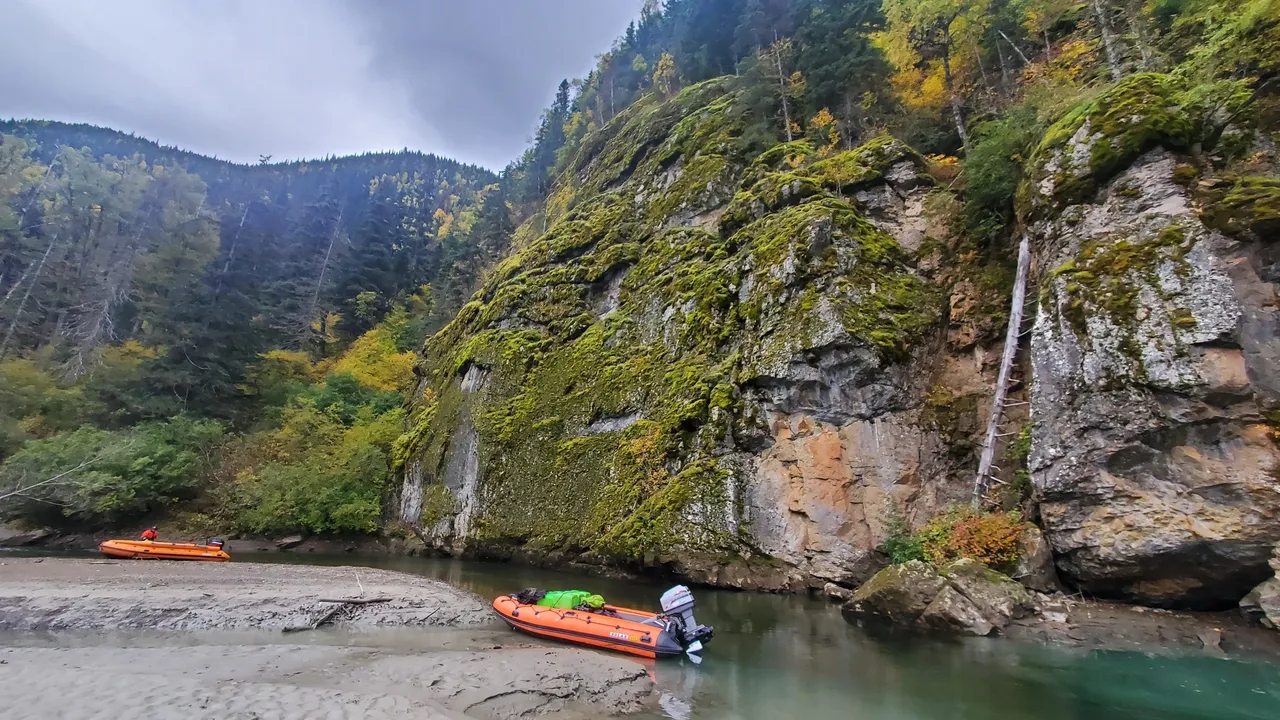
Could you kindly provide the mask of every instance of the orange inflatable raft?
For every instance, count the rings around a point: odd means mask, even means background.
[[[649,658],[673,657],[701,652],[703,641],[711,640],[712,628],[696,624],[692,615],[693,599],[687,588],[678,585],[663,596],[663,614],[608,605],[596,610],[579,608],[565,609],[539,606],[520,602],[515,595],[498,596],[492,603],[493,608],[510,627],[530,634]]]
[[[100,543],[99,550],[106,555],[119,558],[215,561],[226,561],[231,558],[223,549],[221,540],[214,540],[205,545],[190,543],[178,543],[136,540],[111,539]]]

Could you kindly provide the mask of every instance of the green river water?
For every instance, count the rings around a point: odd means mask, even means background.
[[[1280,664],[1263,660],[1130,652],[1086,651],[993,638],[946,640],[899,633],[873,635],[844,621],[835,604],[804,597],[695,589],[697,620],[716,629],[699,666],[685,659],[656,662],[652,670],[662,696],[662,716],[679,720],[745,720],[789,718],[880,720],[1280,720]],[[358,557],[320,558],[273,555],[254,559],[366,565],[433,577],[489,598],[525,587],[590,589],[621,605],[656,608],[663,584],[597,578],[516,565],[405,557]]]

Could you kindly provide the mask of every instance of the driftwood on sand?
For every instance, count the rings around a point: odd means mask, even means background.
[[[386,597],[379,597],[375,598],[322,599],[317,602],[335,604],[310,625],[291,626],[283,628],[281,632],[288,633],[314,630],[333,621],[335,617],[345,610],[359,606],[375,603],[389,602],[392,598]]]

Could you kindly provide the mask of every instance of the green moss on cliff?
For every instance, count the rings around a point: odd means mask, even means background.
[[[807,174],[812,177],[826,189],[836,192],[848,192],[860,186],[879,179],[882,173],[875,168],[862,164],[859,153],[855,151],[841,153],[815,163],[806,169]]]
[[[665,101],[651,94],[630,105],[606,125],[585,138],[575,159],[547,201],[549,216],[554,220],[573,208],[576,203],[608,191],[623,183],[644,163],[665,163],[681,153],[693,158],[689,146],[671,142],[679,136],[688,144],[699,144],[699,149],[720,154],[727,154],[717,143],[728,141],[740,131],[740,126],[729,122],[727,113],[733,104],[726,78],[705,81],[685,88],[674,97]],[[704,129],[702,134],[688,132],[694,124]],[[674,131],[680,123],[685,123],[681,135]]]
[[[1046,131],[1031,160],[1030,182],[1021,189],[1020,211],[1025,215],[1043,201],[1050,208],[1059,208],[1090,199],[1100,186],[1146,151],[1161,146],[1174,150],[1183,150],[1206,138],[1209,116],[1216,112],[1228,114],[1248,97],[1235,81],[1227,81],[1191,86],[1182,78],[1170,74],[1138,73],[1127,77],[1105,93],[1072,109]]]
[[[437,408],[433,392],[430,399],[420,404],[409,417],[406,426],[406,431],[399,436],[392,445],[391,462],[391,470],[400,471],[409,461],[420,453],[424,442],[430,432]]]
[[[1269,237],[1280,231],[1280,178],[1261,176],[1245,176],[1238,179],[1225,194],[1208,198],[1205,205],[1204,217],[1207,223],[1230,234],[1249,230],[1259,236]]]
[[[863,270],[857,280],[849,283],[850,297],[843,309],[845,328],[851,335],[862,338],[894,358],[905,354],[932,328],[936,326],[940,315],[941,294],[938,289],[916,276],[882,263],[877,267]]]
[[[424,487],[419,522],[422,527],[430,528],[441,520],[456,512],[457,508],[456,499],[448,488],[440,484],[431,484]]]
[[[438,481],[458,455],[455,440],[478,436],[479,489],[467,539],[494,546],[513,542],[619,558],[658,557],[675,550],[721,555],[738,550],[731,476],[718,460],[740,404],[738,385],[753,373],[745,367],[765,357],[781,361],[832,333],[880,350],[885,358],[909,349],[938,315],[940,296],[913,273],[907,254],[846,201],[830,196],[804,166],[813,151],[806,141],[778,146],[761,155],[744,143],[738,98],[714,82],[690,88],[664,104],[645,98],[588,141],[554,193],[546,233],[529,233],[449,326],[428,341],[417,371],[434,394],[432,409],[417,411],[399,452],[418,459],[428,481]],[[880,138],[842,159],[873,169],[909,154],[902,144]],[[718,232],[682,224],[702,223],[727,202]]]
[[[905,143],[889,135],[880,135],[870,139],[852,151],[858,163],[882,173],[891,166],[903,160],[910,160],[920,168],[925,166],[924,159],[909,146]]]
[[[1140,339],[1136,336],[1140,319],[1151,311],[1142,304],[1143,288],[1158,292],[1161,286],[1159,275],[1160,268],[1171,265],[1175,273],[1184,274],[1189,271],[1185,258],[1195,239],[1181,225],[1171,224],[1148,236],[1132,238],[1098,238],[1085,243],[1073,259],[1053,269],[1046,278],[1044,285],[1047,300],[1056,287],[1061,286],[1061,296],[1056,306],[1069,327],[1083,341],[1089,338],[1087,319],[1101,312],[1121,333],[1119,348],[1127,357],[1140,359]],[[1171,324],[1176,331],[1195,328],[1195,319],[1188,310],[1174,307],[1168,310]]]
[[[731,234],[746,224],[778,210],[798,203],[821,192],[819,184],[811,178],[788,172],[768,173],[748,190],[737,192],[719,221],[722,234]]]

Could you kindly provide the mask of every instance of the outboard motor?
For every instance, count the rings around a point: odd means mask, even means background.
[[[208,542],[208,546],[210,546],[218,549],[222,549],[224,545],[224,541],[222,539],[214,537],[216,538],[211,538]]]
[[[677,639],[688,652],[693,653],[701,650],[703,641],[710,640],[713,634],[713,628],[696,623],[692,611],[695,604],[691,591],[684,585],[671,588],[661,596],[661,606],[663,611],[671,620],[671,628]]]

